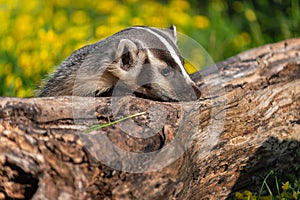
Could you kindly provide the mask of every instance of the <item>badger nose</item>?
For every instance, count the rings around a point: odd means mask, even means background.
[[[193,101],[197,100],[201,96],[201,92],[200,90],[194,82],[190,81],[189,80],[188,84],[184,84],[174,88],[179,101]]]
[[[201,95],[200,89],[198,88],[196,84],[192,83],[186,88],[182,88],[182,89],[179,96],[179,100],[186,101],[194,101],[198,99]]]

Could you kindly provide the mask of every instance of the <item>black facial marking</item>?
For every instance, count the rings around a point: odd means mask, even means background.
[[[131,66],[132,68],[132,58],[131,53],[127,51],[127,52],[122,55],[121,64],[121,66],[120,66],[123,70],[127,71],[130,70]]]
[[[166,64],[174,69],[179,72],[181,72],[180,66],[178,66],[178,65],[173,58],[169,52],[165,50],[157,49],[152,49],[152,51],[151,51],[154,55],[154,56],[160,60],[162,60],[166,62]],[[183,60],[180,55],[179,57],[181,61]]]
[[[149,58],[147,57],[146,57],[143,64],[145,65],[146,64],[150,64]]]
[[[151,90],[152,88],[152,84],[150,83],[148,83],[141,86],[142,87],[146,89]]]

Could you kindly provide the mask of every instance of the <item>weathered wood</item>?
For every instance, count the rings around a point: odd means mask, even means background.
[[[288,172],[292,174],[300,160],[296,153],[300,146],[300,38],[263,46],[247,51],[191,76],[201,88],[203,95],[198,102],[172,103],[158,102],[126,96],[119,101],[112,98],[74,98],[70,97],[21,99],[17,98],[0,98],[0,199],[8,198],[21,199],[192,199],[223,199],[229,197],[234,191],[247,188],[257,192],[264,177],[271,169],[277,173]],[[89,133],[84,131],[95,123],[105,123],[131,114],[145,112],[146,113],[132,119]],[[149,157],[133,157],[129,154],[120,153],[108,143],[101,141],[103,136],[121,149]],[[172,156],[178,159],[171,160]]]

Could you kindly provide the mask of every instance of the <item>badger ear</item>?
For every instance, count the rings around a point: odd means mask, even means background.
[[[171,25],[169,28],[171,31],[171,35],[173,40],[176,42],[177,40],[176,26],[175,25]]]
[[[128,70],[132,67],[133,67],[134,62],[137,58],[138,48],[136,44],[130,40],[128,39],[121,39],[118,45],[116,52],[116,59],[119,60],[120,64],[120,66],[122,69],[127,71]]]

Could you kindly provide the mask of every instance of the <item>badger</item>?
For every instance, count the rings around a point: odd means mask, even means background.
[[[59,96],[87,96],[102,97],[116,95],[134,95],[140,97],[163,101],[190,101],[198,99],[201,93],[197,86],[191,79],[185,70],[184,65],[184,61],[177,46],[176,26],[165,29],[142,26],[133,26],[120,31],[111,36],[96,43],[85,46],[75,51],[57,67],[54,73],[47,78],[45,80],[38,90],[36,96],[40,97]]]

